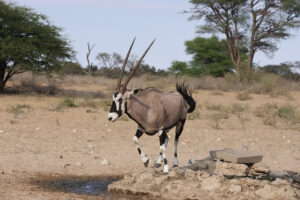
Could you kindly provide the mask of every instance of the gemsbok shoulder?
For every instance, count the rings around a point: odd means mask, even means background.
[[[178,165],[177,151],[178,141],[183,129],[186,120],[187,114],[194,111],[196,104],[191,93],[185,84],[176,84],[176,88],[177,92],[162,92],[155,88],[137,89],[130,90],[126,88],[129,82],[145,56],[151,47],[155,40],[151,43],[134,67],[124,84],[121,84],[123,75],[128,58],[135,40],[134,38],[123,64],[119,79],[118,79],[116,91],[113,95],[113,101],[108,116],[108,120],[112,122],[116,121],[122,114],[127,114],[129,118],[136,122],[138,126],[133,140],[141,157],[143,164],[147,167],[149,163],[149,158],[141,149],[139,142],[139,138],[145,133],[152,136],[157,133],[159,134],[160,152],[158,159],[156,163],[156,167],[160,167],[163,160],[164,164],[163,174],[169,173],[169,169],[168,162],[166,158],[166,148],[169,140],[167,134],[169,130],[176,126],[176,131],[174,143],[175,147],[173,167],[177,167]]]

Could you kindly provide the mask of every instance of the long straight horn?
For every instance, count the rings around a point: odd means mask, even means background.
[[[135,37],[129,49],[126,57],[123,63],[122,69],[120,75],[119,79],[118,80],[117,87],[116,89],[118,93],[120,91],[121,83],[125,68],[130,54],[132,48],[135,41],[136,37]]]
[[[127,85],[131,79],[137,69],[145,56],[155,41],[155,39],[154,39],[147,49],[146,49],[144,53],[139,60],[135,66],[133,70],[130,75],[125,82],[123,87],[121,89],[121,93],[124,93],[126,89]]]

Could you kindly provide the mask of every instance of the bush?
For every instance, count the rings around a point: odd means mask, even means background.
[[[78,63],[70,62],[66,62],[64,63],[63,63],[59,71],[60,74],[68,75],[66,74],[77,75],[84,74],[84,70],[80,64]]]
[[[237,97],[239,100],[243,101],[252,99],[248,92],[244,91],[242,92],[238,92]]]
[[[278,116],[286,121],[293,122],[297,122],[298,120],[296,114],[295,108],[290,105],[284,105],[280,106],[277,112],[277,114]]]
[[[63,102],[59,103],[59,104],[56,108],[56,110],[61,110],[65,108],[70,108],[77,107],[77,105],[75,105],[74,100],[70,99],[66,98],[68,99],[65,99]]]

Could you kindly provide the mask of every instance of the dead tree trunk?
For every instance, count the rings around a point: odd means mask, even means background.
[[[89,43],[87,43],[88,47],[88,51],[86,56],[88,64],[87,68],[88,66],[88,75],[90,75],[91,77],[92,73],[92,69],[93,63],[90,63],[89,57],[91,53],[91,52],[95,45],[93,44],[91,47]]]

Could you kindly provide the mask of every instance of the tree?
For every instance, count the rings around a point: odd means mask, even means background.
[[[69,74],[74,74],[72,75],[78,74],[76,75],[84,74],[85,71],[84,70],[80,64],[75,62],[71,62],[69,61],[67,62],[63,62],[60,69],[59,69],[58,73],[66,75]]]
[[[59,69],[60,63],[74,58],[74,53],[68,43],[67,39],[60,34],[61,29],[55,26],[51,25],[48,19],[45,15],[35,13],[32,9],[19,6],[13,3],[8,3],[2,0],[0,0],[0,93],[4,92],[5,85],[12,76],[29,70],[36,71],[46,71],[50,72]]]
[[[103,52],[105,53],[98,53],[98,55],[96,57],[100,64],[100,68],[103,67],[108,69],[119,68],[123,62],[123,60],[120,54],[116,53],[111,54],[107,53]]]
[[[211,75],[217,77],[225,76],[224,75],[229,72],[232,72],[234,68],[231,61],[230,57],[226,49],[226,40],[219,40],[215,35],[209,38],[197,37],[192,40],[185,42],[186,49],[186,53],[192,55],[192,61],[187,64],[186,62],[182,62],[176,61],[172,63],[171,71],[178,74],[183,74],[193,76],[197,76],[197,77],[205,75]],[[242,60],[245,60],[246,56],[245,49],[244,49],[241,56]]]
[[[180,61],[173,61],[171,67],[170,66],[169,70],[177,75],[183,75],[188,74],[188,66],[186,62]]]
[[[270,73],[278,75],[283,77],[289,80],[298,81],[300,80],[300,74],[296,72],[293,72],[293,69],[297,69],[299,66],[299,62],[291,63],[287,62],[289,63],[282,63],[279,65],[267,65],[261,68],[260,67],[260,71],[264,72],[265,73]]]
[[[211,75],[217,77],[223,76],[227,73],[232,71],[233,67],[230,57],[226,49],[226,40],[220,40],[215,36],[211,36],[213,37],[207,38],[197,37],[190,41],[185,41],[186,50],[187,54],[193,55],[193,59],[191,62],[191,73],[197,76],[202,75]]]
[[[241,47],[246,46],[248,50],[248,55],[246,68],[246,72],[252,70],[254,56],[257,51],[262,51],[266,53],[270,53],[276,51],[276,44],[273,42],[279,39],[285,39],[290,36],[289,29],[300,27],[300,20],[299,16],[300,12],[300,0],[190,0],[190,3],[194,5],[190,12],[192,14],[191,19],[194,20],[205,19],[205,24],[199,27],[198,32],[201,33],[223,33],[227,42],[227,49],[238,76],[239,80],[242,74],[241,67]]]
[[[94,48],[95,44],[94,43],[91,47],[89,43],[87,43],[88,47],[88,51],[86,57],[88,65],[88,67],[87,65],[88,70],[87,74],[91,76],[92,75],[93,67],[93,63],[90,63],[90,61],[89,57],[93,48]]]

